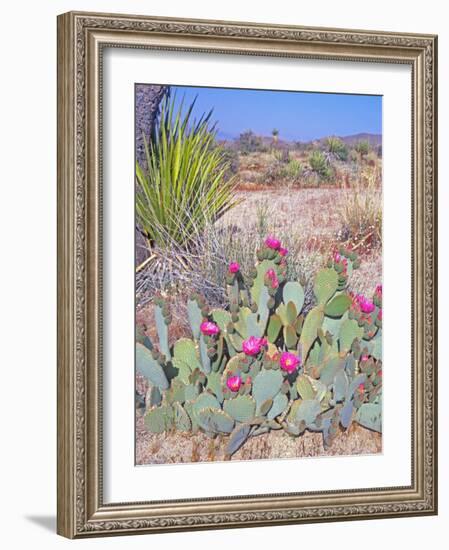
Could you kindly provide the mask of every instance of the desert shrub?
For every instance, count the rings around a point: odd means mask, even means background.
[[[370,145],[368,141],[366,140],[361,140],[359,141],[358,141],[355,148],[357,152],[358,153],[363,157],[367,155],[370,150]]]
[[[340,239],[344,241],[350,241],[355,246],[361,247],[363,250],[368,251],[372,248],[379,246],[382,241],[382,191],[379,185],[380,178],[377,170],[372,170],[368,174],[350,182],[350,189],[347,193],[345,201],[339,212],[341,227],[339,234]]]
[[[232,176],[236,174],[239,170],[240,163],[238,151],[232,147],[224,146],[222,150],[223,154],[223,161],[228,165],[227,174],[228,176]]]
[[[228,435],[226,453],[230,458],[250,437],[273,430],[281,430],[293,437],[300,437],[306,429],[322,433],[324,448],[330,447],[342,428],[347,430],[353,422],[382,433],[382,286],[376,285],[372,298],[350,293],[347,288],[350,275],[360,264],[355,253],[342,249],[334,253],[325,267],[318,270],[313,279],[314,308],[304,311],[304,288],[300,282],[287,278],[288,253],[277,238],[269,236],[255,252],[257,263],[246,272],[233,256],[224,263],[227,302],[225,309],[212,308],[204,296],[194,292],[187,301],[187,314],[191,335],[178,339],[170,346],[172,315],[168,302],[162,298],[155,299],[154,311],[158,342],[152,342],[146,334],[136,331],[136,371],[147,380],[149,387],[142,406],[145,426],[150,433],[162,433],[169,430],[184,432],[203,431],[211,437]]]
[[[196,122],[192,121],[193,101],[184,114],[182,106],[175,108],[175,98],[163,98],[159,119],[153,129],[150,142],[145,141],[147,169],[136,163],[137,186],[136,195],[136,210],[138,223],[150,244],[164,248],[168,238],[180,245],[187,244],[191,226],[201,230],[206,224],[218,219],[235,204],[233,180],[225,177],[230,165],[222,148],[216,145],[214,128],[210,123],[211,113],[204,115]]]
[[[251,153],[260,152],[265,152],[267,149],[263,142],[262,137],[258,136],[251,130],[248,130],[242,133],[236,141],[236,145],[238,149],[242,154],[246,155]]]
[[[342,161],[346,161],[348,158],[348,149],[341,139],[331,136],[326,141],[328,152],[332,154],[335,158]]]
[[[289,181],[296,184],[300,182],[300,179],[303,174],[304,170],[304,166],[302,164],[298,159],[292,158],[288,162],[283,168],[283,176]]]
[[[314,150],[309,156],[308,160],[311,170],[323,179],[329,179],[332,173],[330,165],[325,156],[322,152],[318,150]]]

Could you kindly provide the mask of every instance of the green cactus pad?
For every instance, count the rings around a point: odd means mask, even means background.
[[[165,355],[167,359],[171,359],[171,357],[168,339],[168,327],[165,321],[162,307],[156,304],[154,311],[155,321],[158,335],[159,343],[159,348],[161,352]]]
[[[178,401],[173,404],[174,418],[174,422],[176,429],[182,432],[187,432],[191,430],[192,424],[190,418],[188,414],[183,407]]]
[[[235,424],[234,419],[222,410],[218,408],[207,407],[200,410],[197,414],[197,421],[200,428],[209,433],[231,433]]]
[[[262,403],[269,399],[273,399],[278,392],[279,392],[283,382],[283,377],[280,370],[268,370],[262,369],[253,380],[253,389],[252,394],[256,401],[257,407],[258,409],[262,404]]]
[[[165,395],[168,403],[172,404],[175,402],[183,403],[186,400],[185,393],[186,386],[180,379],[176,378],[171,383],[170,388],[166,391]]]
[[[202,334],[200,335],[199,346],[200,356],[202,368],[202,371],[207,374],[211,372],[211,359],[208,354],[208,347],[206,343],[205,342],[204,337]]]
[[[273,404],[273,399],[268,399],[262,403],[259,408],[258,413],[261,416],[266,416],[270,410]]]
[[[355,419],[358,423],[367,428],[377,432],[382,432],[382,405],[379,403],[366,403],[361,405],[356,414]]]
[[[235,427],[230,436],[225,451],[225,455],[231,456],[245,443],[249,436],[251,429],[251,424],[242,424]]]
[[[147,409],[160,405],[162,401],[162,395],[158,387],[157,386],[153,386],[148,389],[148,390],[146,394],[145,402],[146,406]]]
[[[231,322],[231,316],[229,312],[222,309],[214,309],[211,311],[211,315],[214,322],[219,326],[220,330],[222,333],[226,333],[227,329],[227,325]]]
[[[193,400],[197,398],[201,392],[201,390],[200,385],[196,384],[189,384],[185,386],[184,395],[185,393],[185,401],[189,401]]]
[[[321,327],[324,317],[323,307],[318,306],[309,311],[309,312],[305,318],[304,324],[301,332],[300,341],[302,348],[302,355],[304,361],[312,345],[316,339],[318,330]]]
[[[335,296],[330,302],[326,304],[324,312],[326,316],[329,316],[333,318],[338,318],[342,317],[344,313],[348,310],[351,305],[352,301],[349,295],[342,293]]]
[[[340,412],[340,422],[343,427],[343,428],[348,429],[351,425],[354,408],[354,406],[353,401],[349,400],[350,401],[347,401],[343,407]]]
[[[174,344],[173,353],[174,357],[177,361],[181,361],[188,366],[191,371],[197,368],[200,370],[204,370],[198,358],[197,351],[194,343],[192,340],[185,338],[181,338]],[[179,368],[178,364],[174,365]]]
[[[316,392],[312,384],[312,379],[308,376],[303,374],[297,377],[296,385],[298,392],[299,396],[304,400],[313,400],[316,396]]]
[[[318,304],[324,305],[332,298],[336,291],[338,286],[338,275],[334,269],[330,268],[326,268],[319,271],[316,276],[314,282],[314,293],[316,297]]]
[[[150,350],[152,350],[154,347],[150,339],[145,333],[142,326],[136,326],[136,342],[138,342],[142,344]]]
[[[359,327],[357,321],[348,319],[342,323],[340,329],[339,338],[340,352],[344,353],[348,352],[351,348],[353,341],[357,338],[362,338],[363,334],[363,328]]]
[[[279,416],[284,413],[288,406],[288,397],[284,394],[279,392],[273,399],[273,403],[270,409],[267,414],[268,420],[273,420]]]
[[[136,342],[136,368],[138,373],[139,373],[149,380],[151,384],[158,387],[162,390],[168,389],[169,385],[167,378],[163,369],[153,357],[149,349],[142,344]]]
[[[211,372],[207,378],[207,387],[217,398],[220,403],[224,402],[223,401],[222,382],[222,376],[220,372]]]
[[[282,326],[282,322],[280,317],[276,314],[274,314],[270,316],[267,330],[267,334],[269,342],[274,343],[277,339],[279,335]]]
[[[251,294],[253,301],[259,304],[261,290],[265,286],[264,281],[266,272],[270,269],[276,270],[277,267],[275,262],[272,260],[263,259],[257,266],[257,275],[254,281],[254,283],[251,289]]]
[[[346,397],[349,387],[349,383],[348,378],[344,370],[342,369],[337,372],[334,378],[333,386],[334,384],[333,397],[334,401],[338,403],[339,402],[343,401]]]
[[[225,368],[222,374],[221,379],[222,386],[225,386],[228,376],[238,373],[242,374],[245,369],[245,364],[248,365],[249,360],[245,354],[239,353],[231,358],[227,363]]]
[[[258,314],[252,313],[246,317],[246,333],[248,337],[254,336],[259,338],[263,336],[265,328],[265,326],[263,323],[259,323],[258,318]]]
[[[305,297],[303,288],[300,283],[292,281],[288,281],[285,285],[283,289],[283,301],[286,305],[291,301],[295,306],[296,311],[298,315],[303,308],[304,302]]]
[[[319,400],[311,399],[313,400],[301,400],[299,404],[293,409],[294,413],[290,418],[289,414],[290,421],[292,421],[296,424],[303,422],[307,425],[313,423],[321,412],[321,408]]]
[[[185,384],[189,384],[189,378],[192,372],[188,364],[183,361],[180,360],[175,357],[173,357],[171,362],[174,368],[178,370],[176,378],[180,380]]]
[[[347,393],[347,399],[352,399],[354,393],[358,387],[366,382],[367,378],[366,374],[363,374],[363,373],[358,375],[353,379],[349,385]]]
[[[320,370],[320,381],[327,386],[333,383],[334,379],[338,372],[344,368],[344,359],[337,357],[332,357],[326,361]]]
[[[367,345],[369,352],[374,358],[378,360],[382,360],[382,329],[379,329],[376,333],[374,337],[367,343],[362,339],[362,348]]]
[[[161,405],[149,409],[145,416],[144,420],[147,430],[153,433],[161,433],[170,429],[173,425],[173,408],[169,405]]]
[[[192,404],[192,409],[193,415],[197,421],[198,419],[198,415],[199,411],[205,408],[212,408],[221,409],[220,404],[215,396],[208,392],[203,392],[198,396]]]
[[[228,334],[227,339],[228,344],[237,352],[241,352],[242,350],[243,339],[239,334],[235,333],[233,334]]]
[[[290,350],[295,350],[295,349],[297,345],[298,338],[296,332],[296,331],[293,326],[289,325],[288,326],[284,326],[283,332],[284,340],[286,347]]]
[[[193,336],[197,341],[200,336],[200,326],[202,322],[203,316],[200,308],[196,300],[188,300],[187,306],[188,317]]]
[[[246,422],[251,420],[255,415],[256,407],[256,403],[254,399],[248,395],[238,395],[237,397],[224,401],[223,406],[223,410],[238,422]]]

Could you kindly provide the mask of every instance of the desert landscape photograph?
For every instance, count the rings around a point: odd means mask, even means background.
[[[178,86],[145,83],[135,85],[135,248],[135,274],[136,336],[135,375],[135,456],[137,465],[377,454],[382,452],[382,96]]]

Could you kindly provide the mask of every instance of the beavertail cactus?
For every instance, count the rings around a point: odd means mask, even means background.
[[[169,335],[171,316],[167,301],[159,298],[153,303],[158,342],[152,342],[141,328],[136,331],[136,370],[148,381],[146,394],[135,401],[148,431],[155,433],[176,430],[183,432],[203,431],[209,436],[226,437],[226,455],[232,455],[250,438],[280,428],[291,437],[300,437],[306,430],[322,433],[324,447],[329,447],[342,428],[347,430],[353,421],[373,431],[382,431],[382,285],[376,285],[372,298],[349,292],[349,278],[360,263],[356,253],[342,248],[334,251],[326,265],[316,273],[313,282],[314,303],[305,309],[304,281],[287,281],[288,252],[277,237],[269,235],[256,252],[257,263],[249,273],[242,273],[240,264],[233,260],[225,269],[226,289],[229,301],[227,308],[211,310],[203,296],[194,293],[186,303],[192,338],[179,338],[170,346]]]

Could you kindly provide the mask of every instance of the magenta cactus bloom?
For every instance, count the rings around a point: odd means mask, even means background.
[[[234,274],[240,271],[240,264],[237,262],[231,262],[229,265],[229,272],[233,274]]]
[[[378,284],[375,289],[375,294],[380,297],[382,297],[382,284]]]
[[[340,252],[334,252],[333,257],[334,262],[337,263],[341,262],[342,258],[342,256],[338,253]]]
[[[233,392],[237,392],[240,388],[242,384],[242,379],[239,375],[236,375],[229,377],[226,382],[227,387]]]
[[[242,342],[242,349],[245,354],[249,356],[255,356],[259,354],[263,347],[267,346],[267,340],[264,338],[259,338],[252,336]]]
[[[282,352],[280,359],[280,363],[281,369],[285,371],[289,374],[293,372],[297,369],[301,362],[299,357],[298,357],[292,353],[288,352]]]
[[[369,356],[367,355],[362,355],[360,359],[362,361],[367,361],[369,360]]]
[[[270,235],[270,236],[267,237],[264,242],[267,247],[274,250],[279,250],[281,246],[281,241],[276,238],[275,237]]]
[[[283,257],[287,256],[289,251],[288,250],[288,249],[281,247],[278,251],[281,256]]]
[[[201,323],[200,327],[200,331],[205,335],[210,336],[217,335],[220,331],[219,327],[214,323],[209,321],[205,321]]]
[[[377,317],[379,321],[382,321],[382,309],[380,309],[378,313],[378,316]]]
[[[276,272],[272,269],[269,269],[266,273],[266,275],[270,281],[271,286],[274,290],[275,289],[279,286],[279,283]]]
[[[360,308],[363,313],[367,314],[371,313],[375,310],[375,306],[374,303],[362,295],[358,295],[357,297],[357,301]]]

